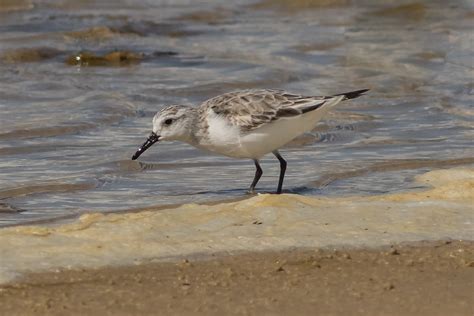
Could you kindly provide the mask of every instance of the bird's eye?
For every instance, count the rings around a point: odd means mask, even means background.
[[[164,122],[165,125],[169,125],[172,124],[173,120],[171,119],[166,119]]]

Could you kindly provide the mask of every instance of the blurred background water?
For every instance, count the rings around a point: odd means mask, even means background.
[[[153,114],[166,104],[198,104],[210,97],[236,89],[259,88],[277,88],[310,95],[332,94],[370,87],[368,96],[342,104],[311,132],[293,141],[282,152],[289,165],[285,182],[286,192],[310,195],[371,195],[416,188],[411,179],[417,174],[433,169],[474,163],[473,130],[474,4],[470,1],[411,1],[301,0],[177,1],[3,0],[0,4],[0,225],[4,226],[74,217],[85,212],[127,211],[145,207],[208,201],[215,202],[244,197],[254,173],[253,162],[211,155],[181,143],[160,143],[149,150],[137,161],[130,161],[131,156],[149,134]],[[270,154],[263,162],[264,175],[259,184],[260,192],[275,191],[280,164]]]

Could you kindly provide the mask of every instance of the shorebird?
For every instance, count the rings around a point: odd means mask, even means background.
[[[280,174],[276,193],[281,194],[287,163],[277,150],[298,136],[313,129],[316,123],[334,106],[342,101],[356,98],[364,94],[368,89],[360,90],[328,96],[304,96],[290,93],[280,90],[248,90],[226,93],[207,100],[197,107],[181,105],[169,105],[154,115],[152,131],[145,143],[133,154],[132,161],[136,159],[151,146],[158,141],[181,141],[202,149],[234,158],[245,158],[252,159],[256,168],[255,175],[248,192],[253,194],[257,184],[263,173],[259,161],[265,154],[272,152],[279,161],[280,165]]]

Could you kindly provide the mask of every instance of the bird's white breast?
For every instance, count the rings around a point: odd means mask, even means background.
[[[207,139],[201,140],[201,146],[208,150],[232,157],[244,157],[240,151],[240,130],[238,127],[231,124],[223,117],[216,114],[210,109],[207,114],[207,120],[208,128]]]

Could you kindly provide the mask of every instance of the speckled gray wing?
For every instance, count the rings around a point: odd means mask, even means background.
[[[224,94],[208,100],[201,106],[206,109],[211,109],[214,113],[223,117],[231,124],[239,127],[244,131],[249,131],[260,127],[273,121],[285,118],[289,118],[301,115],[307,112],[315,110],[323,105],[326,101],[333,97],[309,97],[287,93],[283,91],[275,90],[248,90]]]

